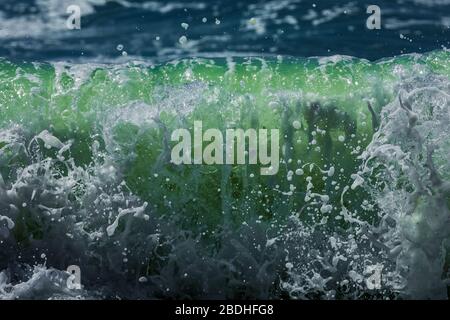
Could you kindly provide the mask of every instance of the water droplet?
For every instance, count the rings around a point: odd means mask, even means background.
[[[297,130],[301,128],[301,122],[300,122],[296,120],[292,122],[292,124],[295,129]]]
[[[188,40],[186,36],[181,36],[179,39],[179,42],[181,45],[185,45],[186,44]]]

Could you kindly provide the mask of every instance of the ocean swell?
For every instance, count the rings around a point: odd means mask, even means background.
[[[79,65],[0,62],[0,271],[0,299],[189,298],[259,298],[326,299],[447,298],[448,287],[450,202],[449,150],[450,94],[448,51],[438,51],[423,55],[410,55],[373,62],[346,57],[296,59],[285,58],[185,59],[154,66],[136,62],[125,65]],[[280,171],[276,176],[260,177],[258,165],[197,165],[177,166],[170,162],[170,132],[178,128],[190,129],[197,119],[209,128],[277,128],[282,132]],[[80,266],[82,290],[67,288],[67,266]]]

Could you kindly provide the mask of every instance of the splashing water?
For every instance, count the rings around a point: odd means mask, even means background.
[[[379,212],[380,221],[378,226],[371,234],[385,249],[390,259],[396,261],[396,271],[401,279],[402,292],[412,298],[447,298],[447,285],[445,248],[450,234],[450,214],[449,210],[450,182],[448,156],[450,152],[449,136],[450,110],[450,84],[447,77],[427,76],[412,79],[403,83],[398,100],[383,108],[381,128],[361,158],[365,161],[361,171],[364,175],[375,178],[376,182],[368,186]]]
[[[447,298],[448,283],[448,258],[450,182],[449,153],[450,93],[448,51],[438,51],[425,55],[403,56],[374,63],[347,57],[296,59],[189,59],[153,66],[142,64],[114,65],[16,64],[0,61],[0,271],[0,298],[78,299],[107,298],[257,298],[331,299]],[[178,166],[170,163],[170,131],[180,128],[192,129],[196,119],[211,128],[279,128],[281,135],[280,172],[274,176],[260,176],[258,164]],[[64,271],[69,265],[80,265],[82,290],[65,287],[69,274]]]

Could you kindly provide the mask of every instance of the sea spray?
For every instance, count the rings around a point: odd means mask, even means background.
[[[397,99],[383,109],[380,130],[376,133],[372,142],[361,157],[364,162],[362,170],[365,176],[374,178],[371,182],[364,185],[369,188],[379,210],[380,223],[370,233],[383,244],[389,255],[397,263],[396,271],[403,280],[401,284],[401,292],[406,298],[423,299],[447,299],[448,265],[445,261],[450,233],[450,213],[449,209],[450,191],[450,164],[448,160],[450,153],[449,135],[450,131],[450,84],[447,77],[429,76],[419,77],[403,82]]]
[[[67,298],[316,298],[330,299],[444,297],[447,261],[444,254],[445,226],[448,220],[448,92],[448,51],[439,51],[424,55],[404,56],[373,63],[355,58],[305,59],[285,59],[235,58],[230,70],[226,59],[186,59],[155,66],[134,63],[127,65],[81,65],[17,64],[1,60],[0,105],[0,241],[1,297],[7,299],[18,297]],[[195,120],[201,120],[206,128],[280,129],[280,164],[278,174],[266,178],[258,174],[260,166],[251,164],[179,166],[170,163],[170,131],[179,128],[192,129]],[[80,266],[82,291],[69,291],[53,284],[63,284],[68,265]],[[57,270],[61,278],[47,277],[47,271]]]

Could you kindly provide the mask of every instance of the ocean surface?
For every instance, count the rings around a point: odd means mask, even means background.
[[[0,56],[12,59],[41,60],[86,60],[102,62],[120,60],[124,50],[129,56],[124,60],[143,58],[154,61],[162,61],[183,56],[214,55],[288,55],[296,57],[347,55],[374,60],[406,53],[420,53],[449,47],[450,21],[450,0],[382,0],[375,3],[381,10],[382,27],[379,31],[366,29],[366,21],[369,16],[366,12],[369,2],[340,0],[334,1],[287,0],[273,1],[186,1],[84,0],[2,0],[0,4]],[[68,30],[66,26],[68,15],[66,8],[75,4],[81,8],[81,30]],[[182,46],[178,40],[185,35],[188,41]],[[116,50],[118,45],[123,45],[123,50]]]
[[[376,1],[381,10],[381,29],[369,30],[366,26],[368,3],[360,1],[226,1],[38,0],[33,1],[1,0],[0,13],[0,299],[448,299],[450,278],[450,57],[450,0],[410,0]],[[202,122],[202,132],[216,132],[216,138],[233,129],[279,132],[279,145],[270,144],[271,155],[278,154],[273,175],[260,174],[267,163],[251,163],[252,152],[246,152],[242,163],[189,163],[173,162],[177,129],[195,138],[197,123]],[[203,143],[192,142],[193,155],[208,149],[216,159],[223,150],[203,135]],[[68,29],[68,6],[80,8],[80,29]]]

